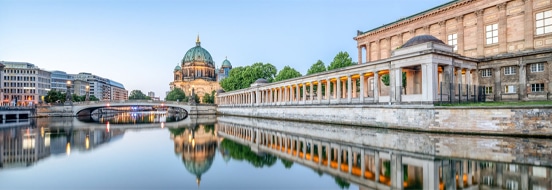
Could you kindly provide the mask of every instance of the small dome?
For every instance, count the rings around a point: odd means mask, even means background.
[[[420,35],[412,38],[402,45],[401,48],[409,47],[412,46],[428,42],[433,42],[441,44],[445,44],[444,42],[431,35]]]
[[[225,67],[233,68],[232,67],[232,66],[230,62],[226,59],[225,59],[222,64],[223,69]]]
[[[262,78],[258,79],[253,83],[260,84],[269,83],[266,79]]]
[[[176,71],[181,70],[181,68],[178,64],[174,69]]]

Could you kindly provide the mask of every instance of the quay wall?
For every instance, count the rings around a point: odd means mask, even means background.
[[[497,107],[439,107],[419,105],[326,105],[322,106],[310,105],[298,106],[244,106],[240,107],[232,106],[218,106],[217,114],[288,120],[350,125],[367,126],[394,129],[398,129],[431,132],[502,135],[536,136],[547,137],[552,137],[552,106]]]

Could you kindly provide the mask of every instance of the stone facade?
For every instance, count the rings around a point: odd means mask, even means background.
[[[487,100],[499,101],[504,100],[526,100],[549,99],[552,85],[550,75],[552,71],[552,22],[552,0],[456,0],[448,3],[380,27],[364,32],[358,31],[358,35],[354,38],[357,42],[358,52],[358,63],[367,63],[389,58],[392,56],[391,52],[400,47],[403,43],[416,36],[425,34],[434,36],[448,44],[454,46],[454,51],[460,55],[473,58],[477,63],[477,72],[473,72],[479,80],[479,85],[486,87]],[[533,73],[529,68],[533,64],[542,64],[543,69]],[[486,69],[491,69],[491,76],[481,74]],[[508,73],[509,77],[503,74]]]
[[[306,106],[275,106],[253,107],[235,107],[219,106],[217,112],[224,115],[233,115],[266,118],[314,122],[379,127],[383,128],[438,132],[504,135],[543,136],[552,137],[552,107],[546,107],[483,107],[479,108],[467,107],[439,108],[419,106],[381,106],[359,105],[334,105],[316,106],[308,105]]]

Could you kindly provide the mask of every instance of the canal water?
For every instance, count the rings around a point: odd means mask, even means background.
[[[0,127],[0,189],[391,189],[398,186],[408,189],[497,189],[552,189],[552,139],[420,133],[373,128],[320,124],[226,116],[190,116],[176,115],[160,112],[132,112],[81,118],[42,118],[16,121]]]

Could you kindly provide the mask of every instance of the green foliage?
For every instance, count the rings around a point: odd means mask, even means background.
[[[205,94],[202,99],[203,103],[206,103],[213,104],[215,99],[215,92],[214,90],[209,94],[210,93],[205,93]]]
[[[66,99],[66,93],[54,90],[50,90],[44,98],[44,101],[47,103],[54,103],[58,102],[60,103],[64,103]],[[80,102],[85,101],[85,95],[79,96],[75,94],[72,94],[72,101],[75,102]],[[94,95],[90,96],[90,101],[99,101]]]
[[[336,177],[334,178],[337,185],[342,189],[348,189],[350,187],[350,183],[349,183],[345,180],[339,177]]]
[[[292,161],[290,161],[282,159],[281,160],[282,163],[286,169],[290,169],[293,165],[294,162]]]
[[[274,81],[280,81],[285,80],[302,76],[302,74],[293,68],[292,68],[289,66],[285,66],[276,76],[274,79]]]
[[[223,139],[220,146],[224,149],[228,151],[230,157],[236,160],[244,160],[248,162],[257,168],[261,168],[266,166],[269,167],[275,164],[277,160],[275,156],[270,154],[258,155],[252,151],[251,151],[250,147],[236,143],[236,142],[227,139]]]
[[[317,73],[324,72],[326,71],[326,67],[324,63],[320,60],[317,61],[317,62],[312,65],[311,66],[308,70],[307,73],[307,75],[309,75]]]
[[[254,82],[258,79],[263,78],[269,82],[273,81],[277,71],[276,67],[269,63],[264,64],[259,62],[250,66],[240,67],[236,67],[231,70],[228,77],[220,81],[221,86],[226,92],[230,91],[247,88]]]
[[[53,103],[58,102],[58,101],[62,103],[65,102],[66,93],[61,92],[56,90],[50,90],[44,98],[44,101],[47,103]]]
[[[336,69],[350,66],[357,63],[352,61],[352,58],[350,58],[348,53],[346,52],[342,52],[340,51],[334,58],[333,60],[328,67],[327,70],[332,70]]]
[[[146,95],[140,90],[132,90],[128,98],[130,100],[149,100],[152,98]]]
[[[382,75],[381,79],[382,83],[386,86],[389,86],[390,82],[389,74],[386,74]]]
[[[183,90],[179,88],[174,88],[174,89],[170,91],[167,95],[165,99],[167,101],[186,101],[188,100]]]
[[[382,81],[384,85],[389,86],[390,82],[389,74],[384,74],[383,76],[382,74],[381,81]],[[406,76],[406,72],[403,72],[402,75],[402,84],[404,89],[406,89],[407,83]]]
[[[89,97],[89,101],[99,101],[99,99],[93,95],[90,95]]]

